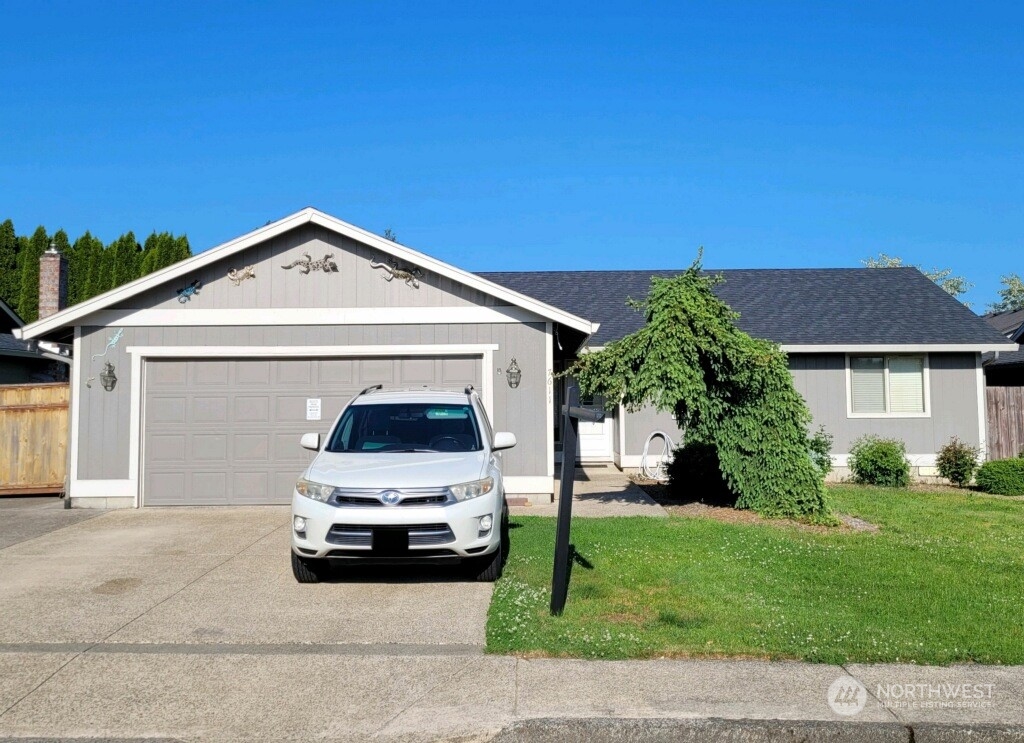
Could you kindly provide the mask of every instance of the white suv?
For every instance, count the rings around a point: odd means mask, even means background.
[[[324,441],[316,432],[302,436],[301,446],[319,452],[296,485],[292,500],[292,568],[299,583],[319,582],[328,566],[351,561],[366,563],[463,563],[477,580],[492,581],[499,577],[507,551],[508,516],[501,471],[501,451],[516,446],[514,434],[493,431],[477,394],[468,386],[464,393],[426,390],[382,391],[379,384],[355,396],[336,419]]]

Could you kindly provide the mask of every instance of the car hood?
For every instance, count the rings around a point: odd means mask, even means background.
[[[343,453],[321,452],[307,470],[306,478],[312,481],[339,487],[392,489],[434,487],[442,487],[480,479],[485,476],[487,461],[487,451],[454,453],[444,452],[416,453]]]

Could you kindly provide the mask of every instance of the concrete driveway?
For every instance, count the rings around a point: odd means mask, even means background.
[[[288,559],[288,508],[256,508],[117,510],[0,550],[0,644],[160,643],[165,644],[385,644],[482,648],[491,585],[462,581],[449,569],[352,570],[339,582],[302,586],[293,580]]]

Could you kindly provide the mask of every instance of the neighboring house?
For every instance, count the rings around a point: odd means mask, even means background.
[[[984,364],[988,405],[988,436],[991,444],[990,453],[993,458],[1003,458],[1016,456],[1024,452],[1024,349],[1020,350],[986,354]],[[1024,343],[1024,310],[987,315],[984,319],[998,331],[1014,342]]]
[[[986,354],[985,367],[987,382],[990,386],[1024,386],[1024,350]],[[1017,343],[1024,343],[1024,309],[1018,311],[986,315],[985,320],[995,329],[1009,339]]]
[[[285,503],[309,455],[297,445],[303,431],[325,431],[350,396],[369,385],[462,387],[475,386],[498,429],[514,431],[520,444],[503,455],[508,492],[538,501],[551,499],[561,385],[552,377],[587,347],[596,348],[640,326],[643,318],[624,304],[627,297],[643,298],[650,276],[670,271],[472,274],[309,208],[23,328],[23,338],[74,342],[70,495],[76,506]],[[851,439],[868,432],[904,437],[918,467],[934,464],[934,452],[952,435],[983,444],[984,414],[980,353],[1017,348],[914,269],[855,269],[831,271],[727,271],[720,295],[742,313],[740,325],[750,332],[780,342],[790,354],[796,382],[816,417],[835,435],[840,464]],[[629,415],[618,409],[602,424],[580,426],[584,459],[637,467],[645,438],[653,428],[675,429],[670,416],[648,410]]]
[[[23,327],[24,322],[4,301],[0,299],[0,385],[23,384],[59,381],[67,378],[63,366],[43,355],[34,342],[21,340],[12,335],[14,329]]]

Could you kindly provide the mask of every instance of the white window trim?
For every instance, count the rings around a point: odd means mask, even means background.
[[[930,363],[929,354],[913,353],[846,353],[845,357],[846,377],[847,418],[872,419],[917,418],[931,418]],[[853,403],[851,358],[879,357],[883,357],[884,391],[884,398],[887,411],[890,409],[889,365],[888,359],[896,356],[922,358],[924,406],[924,412],[916,413],[906,412],[854,412]]]

